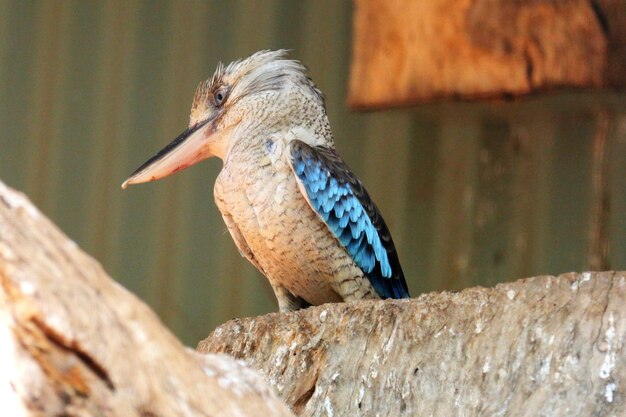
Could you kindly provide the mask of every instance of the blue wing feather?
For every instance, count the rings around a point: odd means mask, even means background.
[[[312,206],[371,282],[374,288],[382,298],[409,298],[408,290],[395,248],[388,229],[378,210],[358,179],[354,176],[347,166],[334,150],[320,147],[312,147],[300,141],[296,140],[291,143],[291,163],[298,179],[303,185]]]

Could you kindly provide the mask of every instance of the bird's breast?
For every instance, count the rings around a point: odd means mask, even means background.
[[[215,196],[221,211],[226,211],[236,224],[255,258],[271,282],[281,285],[313,304],[341,300],[332,287],[337,268],[352,261],[345,256],[345,251],[310,207],[298,188],[295,176],[290,166],[285,143],[269,137],[255,151],[245,155],[231,155],[216,181]]]

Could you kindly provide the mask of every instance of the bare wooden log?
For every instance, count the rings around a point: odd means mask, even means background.
[[[522,1],[498,0],[440,0],[418,1],[396,0],[355,0],[353,50],[348,104],[358,110],[412,104],[442,98],[496,98],[522,95],[565,87],[573,88],[626,87],[626,2],[619,0],[586,1],[582,0],[544,0]]]
[[[257,373],[224,355],[200,355],[185,347],[165,328],[147,306],[109,278],[98,263],[84,253],[36,209],[23,195],[11,190],[0,182],[0,408],[3,416],[183,416],[291,416],[289,410],[271,391]]]
[[[626,415],[624,352],[626,328],[626,272],[567,274],[556,277],[537,277],[489,289],[476,288],[457,293],[426,294],[412,300],[326,305],[297,312],[232,321],[220,327],[198,347],[206,356],[189,351],[172,336],[145,305],[108,278],[98,263],[83,253],[21,195],[0,184],[0,401],[3,414],[15,416],[80,415],[126,416],[291,415],[255,372],[219,352],[244,359],[259,370],[276,390],[299,415],[502,415],[513,416]]]
[[[411,300],[325,305],[296,312],[237,320],[224,324],[198,346],[198,351],[225,353],[244,360],[259,370],[298,415],[305,416],[520,416],[626,416],[625,382],[626,378],[626,272],[585,273],[531,278],[490,288],[473,288],[457,293],[425,294]]]

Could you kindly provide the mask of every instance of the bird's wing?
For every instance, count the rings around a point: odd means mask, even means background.
[[[321,147],[312,147],[299,140],[293,140],[290,144],[290,161],[300,189],[313,209],[325,223],[333,234],[369,279],[377,293],[383,298],[409,298],[408,289],[390,233],[379,211],[363,186],[336,152],[332,149]]]

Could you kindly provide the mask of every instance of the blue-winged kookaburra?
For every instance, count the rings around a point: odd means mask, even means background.
[[[222,158],[223,167],[214,185],[215,201],[241,254],[267,277],[277,297],[280,310],[287,311],[321,303],[367,299],[409,297],[408,289],[389,230],[375,205],[363,186],[336,152],[322,94],[308,77],[305,68],[297,61],[284,59],[285,51],[262,51],[225,67],[220,64],[212,77],[199,85],[193,101],[188,129],[134,172],[122,185],[152,181],[174,173],[212,156]]]

